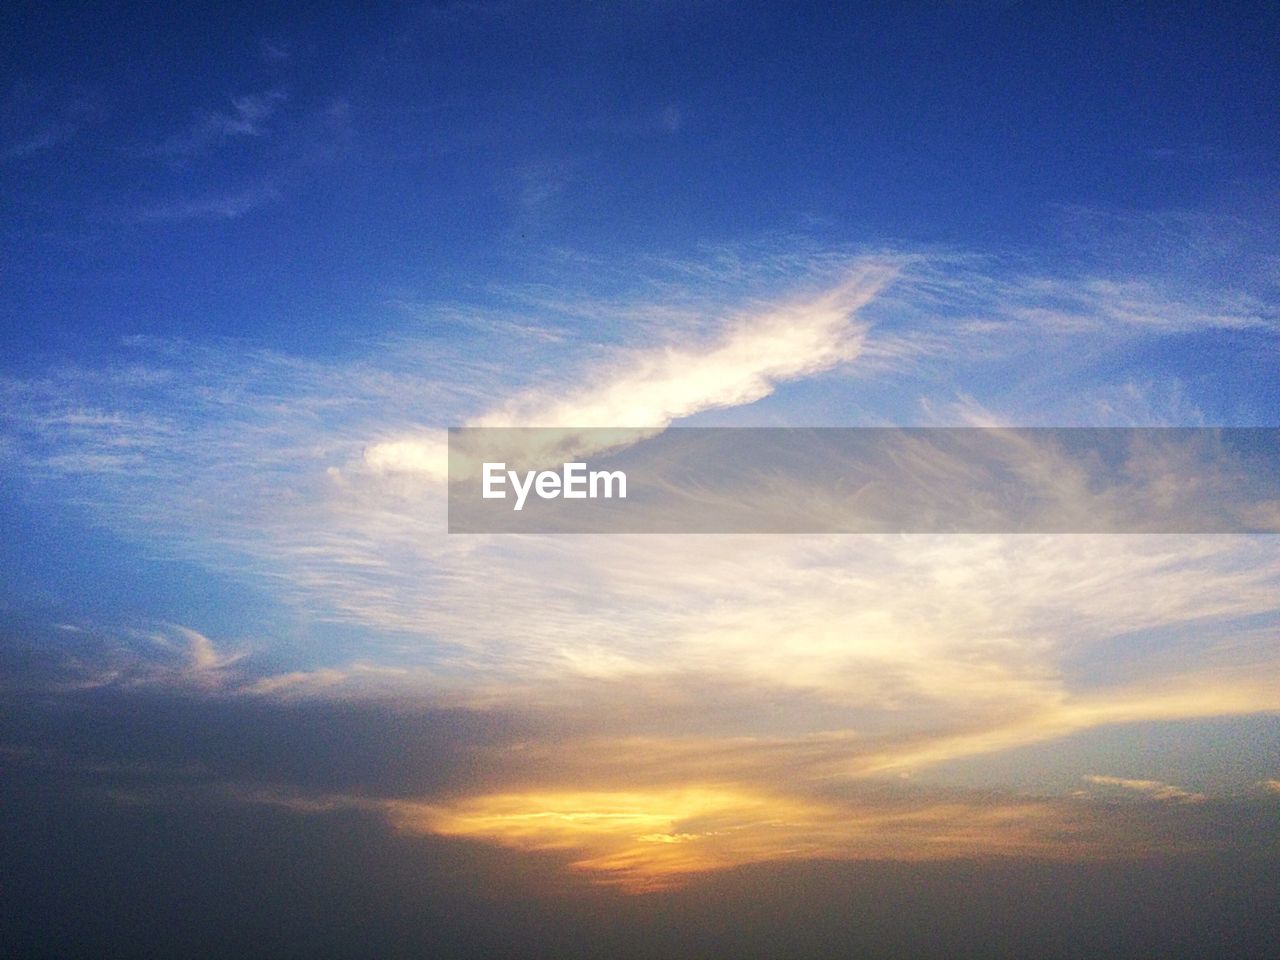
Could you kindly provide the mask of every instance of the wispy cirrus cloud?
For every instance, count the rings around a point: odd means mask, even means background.
[[[120,522],[132,525],[141,504],[200,488],[199,505],[174,509],[188,529],[168,531],[189,549],[208,553],[201,530],[219,529],[217,541],[258,558],[274,580],[338,614],[411,629],[423,628],[421,586],[434,583],[437,563],[461,546],[437,540],[443,517],[438,495],[420,483],[443,473],[443,426],[450,423],[533,423],[569,427],[597,424],[656,427],[700,413],[747,408],[785,388],[841,368],[855,384],[895,377],[902,364],[915,365],[914,377],[927,376],[932,356],[946,354],[950,363],[983,364],[993,350],[1003,357],[1043,348],[1044,329],[1008,316],[995,333],[952,318],[974,316],[1001,289],[1036,285],[1001,278],[975,279],[971,265],[948,275],[946,261],[873,255],[836,280],[830,257],[807,268],[832,284],[818,295],[776,294],[749,304],[694,302],[681,308],[680,283],[703,286],[709,271],[737,283],[747,266],[718,254],[712,264],[681,264],[649,301],[622,301],[614,312],[622,318],[642,318],[631,341],[616,327],[600,326],[611,313],[607,301],[542,303],[551,316],[580,313],[593,318],[591,327],[561,323],[561,337],[533,342],[515,335],[493,339],[489,357],[465,349],[466,344],[401,340],[372,359],[341,364],[204,347],[139,344],[140,358],[126,370],[68,370],[40,383],[9,382],[11,454],[47,475],[91,479],[113,469],[116,479],[93,493]],[[803,277],[803,258],[778,257],[769,270]],[[282,503],[273,491],[283,483],[301,492]],[[108,382],[113,405],[94,403]],[[1144,326],[1140,336],[1164,336],[1165,328]],[[209,505],[239,503],[233,515]],[[1099,340],[1091,333],[1081,337],[1094,350]],[[1020,415],[1010,409],[999,417],[1009,423]],[[219,492],[230,488],[241,492],[231,501]],[[467,631],[450,617],[448,631]],[[151,382],[136,382],[144,366]]]
[[[185,163],[213,150],[225,142],[241,139],[264,139],[270,135],[272,121],[289,98],[284,90],[274,89],[259,93],[240,95],[230,99],[229,109],[200,112],[190,125],[158,142],[138,148],[135,152],[140,157]],[[282,198],[281,190],[273,177],[261,177],[256,181],[244,186],[223,189],[209,188],[139,205],[123,218],[129,223],[158,223],[209,220],[234,220]]]
[[[333,666],[281,671],[270,666],[270,645],[261,641],[223,642],[182,624],[161,623],[146,627],[96,624],[84,622],[52,625],[59,636],[44,643],[43,654],[51,660],[43,673],[44,691],[62,693],[92,691],[136,695],[180,695],[215,700],[265,700],[284,703],[317,698],[385,698],[403,694],[424,682],[424,673],[357,660]],[[10,654],[7,639],[0,642],[4,654]]]
[[[1101,277],[1088,277],[1076,282],[1042,279],[1029,280],[1022,296],[1023,304],[1015,303],[1008,312],[1011,317],[1052,334],[1107,333],[1117,334],[1134,333],[1146,330],[1167,334],[1219,330],[1278,329],[1280,314],[1256,297],[1240,292],[1210,297],[1176,296],[1146,280],[1118,280]],[[1027,305],[1026,300],[1057,302],[1060,306]]]
[[[235,220],[263,207],[280,201],[283,195],[277,187],[270,183],[259,183],[242,189],[193,197],[186,197],[157,202],[142,207],[132,214],[130,218],[135,223],[157,223],[199,220]]]
[[[150,146],[140,149],[141,155],[162,158],[179,159],[195,157],[227,140],[246,137],[257,138],[268,135],[270,121],[281,105],[289,101],[287,92],[279,88],[258,93],[240,95],[230,99],[229,109],[200,112],[189,126]]]
[[[266,63],[278,63],[289,60],[291,55],[288,44],[262,38],[258,45],[260,58]]]
[[[34,132],[7,145],[2,152],[6,158],[23,158],[50,148],[72,136],[76,129],[75,125],[65,121],[56,121],[44,125]]]
[[[208,636],[179,624],[165,624],[150,630],[129,629],[122,632],[95,632],[103,643],[95,647],[83,643],[63,663],[57,685],[60,689],[87,690],[109,687],[129,690],[149,688],[217,693],[226,690],[235,677],[235,667],[246,655],[246,651],[228,652],[220,650]],[[82,634],[84,629],[74,625],[63,625],[62,629]]]
[[[104,123],[109,112],[102,96],[95,91],[83,88],[60,90],[20,80],[12,84],[0,100],[0,157],[15,160],[26,159],[67,143],[83,130]]]

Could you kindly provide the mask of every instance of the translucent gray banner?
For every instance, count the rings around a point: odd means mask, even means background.
[[[1280,428],[671,428],[667,429],[455,428],[449,432],[449,532],[454,533],[1267,533],[1280,532]]]

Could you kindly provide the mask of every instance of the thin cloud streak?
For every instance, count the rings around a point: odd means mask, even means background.
[[[272,184],[260,184],[232,192],[156,203],[143,207],[131,216],[134,223],[158,223],[200,220],[235,220],[263,207],[282,200],[282,192]]]
[[[268,134],[268,123],[281,105],[289,100],[286,91],[276,89],[257,94],[247,94],[231,98],[230,110],[203,112],[185,129],[152,146],[139,150],[142,156],[175,159],[186,159],[202,154],[229,139],[244,137],[258,138]]]
[[[1155,800],[1182,803],[1203,803],[1206,799],[1204,794],[1188,791],[1178,787],[1155,780],[1134,779],[1100,775],[1088,775],[1083,778],[1086,783],[1103,787],[1112,787],[1141,794]]]

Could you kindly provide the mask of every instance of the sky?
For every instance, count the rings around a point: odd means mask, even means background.
[[[1280,398],[1279,13],[1269,4],[472,2],[418,4],[6,4],[0,88],[0,832],[0,951],[17,956],[474,956],[1263,957],[1280,934],[1280,541],[1266,534],[448,534],[445,428],[892,427],[1274,427]]]

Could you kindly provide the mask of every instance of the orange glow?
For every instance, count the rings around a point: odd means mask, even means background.
[[[571,868],[587,873],[594,882],[610,884],[638,893],[671,887],[692,874],[755,862],[819,858],[928,860],[977,855],[1018,854],[1057,857],[1088,855],[1090,845],[1064,835],[1070,830],[1054,805],[1035,801],[981,805],[966,803],[839,805],[742,792],[730,787],[709,786],[684,789],[645,791],[511,793],[470,798],[450,807],[398,803],[392,814],[401,829],[486,840],[524,851],[567,851],[573,858]]]

